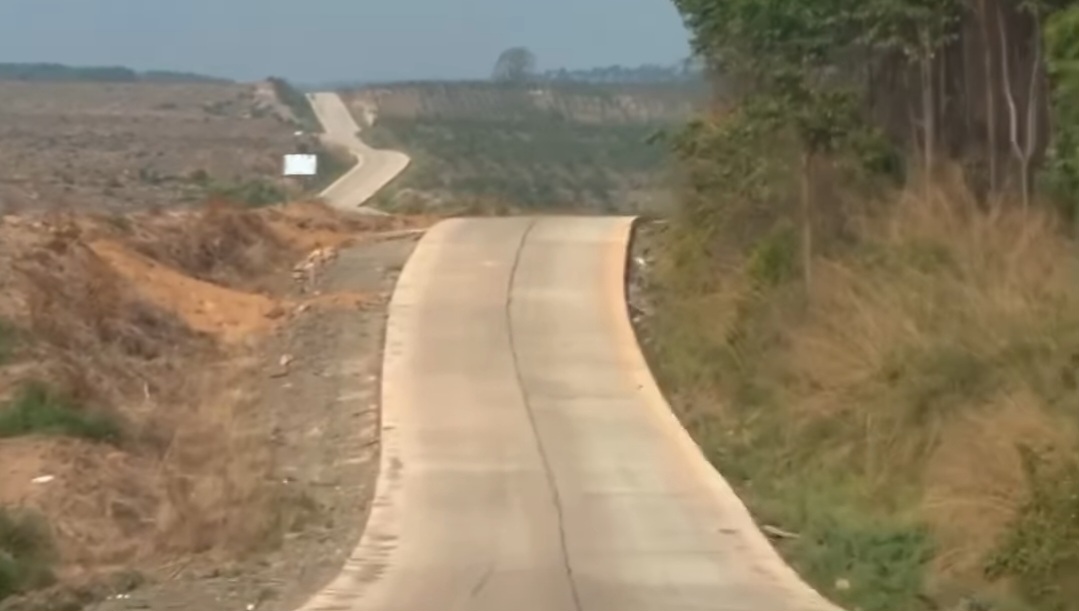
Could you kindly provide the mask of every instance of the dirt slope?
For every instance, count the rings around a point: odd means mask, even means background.
[[[379,257],[353,265],[361,285],[327,286],[323,274],[344,245],[371,243],[374,250],[399,243],[401,230],[424,225],[427,219],[403,218],[346,219],[314,203],[253,211],[220,203],[194,210],[113,217],[67,215],[4,217],[0,225],[0,454],[0,556],[16,558],[16,571],[0,565],[0,609],[72,609],[140,584],[229,574],[234,581],[254,568],[280,565],[274,596],[295,597],[322,584],[295,579],[300,567],[266,558],[314,558],[333,564],[335,551],[324,543],[353,535],[357,499],[326,483],[317,465],[338,466],[354,491],[362,494],[365,471],[363,427],[349,427],[357,404],[334,400],[346,383],[329,372],[331,359],[350,352],[348,382],[372,383],[360,362],[377,362],[381,302],[393,277]],[[58,585],[23,596],[4,596],[54,582]],[[310,433],[322,423],[335,439],[329,441]],[[390,248],[385,258],[393,269],[403,251]],[[195,608],[173,605],[167,594],[151,608]],[[44,517],[43,528],[33,529],[27,516]],[[28,549],[10,547],[15,539],[32,542]],[[353,318],[359,326],[327,327]],[[294,546],[315,546],[306,555]]]

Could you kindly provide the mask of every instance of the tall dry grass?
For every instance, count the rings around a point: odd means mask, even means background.
[[[288,286],[290,266],[307,253],[308,243],[347,236],[374,222],[346,220],[321,207],[301,205],[279,210],[251,209],[217,202],[196,210],[102,219],[70,214],[31,219],[0,228],[0,310],[4,315],[0,338],[0,380],[0,409],[19,438],[2,439],[0,454],[7,470],[24,464],[35,476],[42,470],[64,483],[37,487],[28,476],[5,480],[0,495],[0,515],[7,503],[30,506],[47,516],[58,556],[50,558],[64,583],[74,583],[123,565],[151,571],[202,554],[216,560],[236,559],[282,539],[280,487],[276,484],[272,423],[259,413],[256,386],[263,378],[250,346],[229,346],[195,330],[177,314],[146,298],[143,283],[154,280],[132,276],[90,246],[100,240],[114,242],[117,248],[141,253],[181,274],[237,287],[255,284],[262,276],[281,279]],[[110,444],[91,443],[86,416],[108,416]],[[17,389],[30,380],[43,390],[23,402]],[[10,594],[0,582],[0,597]]]
[[[1069,550],[1079,544],[1079,528],[1045,521],[1044,514],[1064,516],[1068,490],[1054,488],[1051,474],[1067,472],[1079,447],[1075,418],[1079,413],[1079,263],[1074,246],[1051,213],[1002,204],[984,208],[955,180],[925,191],[906,191],[886,206],[855,217],[848,228],[855,241],[828,249],[813,262],[814,282],[808,301],[796,277],[784,283],[762,283],[751,256],[716,280],[710,292],[662,296],[653,360],[681,401],[681,409],[706,451],[749,500],[759,518],[805,534],[783,549],[804,572],[838,600],[868,609],[925,608],[980,597],[1018,604],[1078,609],[1055,589],[1067,568],[1079,568]],[[1040,456],[1042,477],[1031,471],[1030,456]],[[676,276],[680,268],[668,261],[659,267]],[[854,584],[849,590],[833,588],[841,578]],[[694,286],[681,280],[668,287]]]

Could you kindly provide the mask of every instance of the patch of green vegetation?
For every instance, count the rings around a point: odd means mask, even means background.
[[[42,517],[33,513],[0,508],[0,602],[13,595],[47,586],[53,583],[54,576],[51,568],[56,559],[56,551],[48,528]]]
[[[987,564],[986,573],[993,578],[1006,577],[1016,579],[1025,598],[1042,610],[1052,611],[1072,609],[1079,598],[1079,583],[1074,579],[1079,572],[1079,548],[1074,544],[1079,538],[1079,461],[1070,456],[1064,461],[1050,460],[1035,448],[1023,447],[1023,456],[1027,479],[1031,486],[1031,494],[1010,531]]]
[[[494,122],[484,119],[410,119],[386,117],[364,132],[364,137],[372,146],[402,150],[413,156],[413,165],[401,179],[399,187],[469,198],[501,198],[525,207],[562,205],[607,210],[615,209],[626,192],[657,179],[663,170],[667,154],[663,147],[650,143],[650,137],[664,126],[659,124],[585,124],[566,121],[555,115],[532,113],[517,119]]]
[[[123,440],[124,430],[118,418],[107,413],[94,411],[79,406],[69,397],[41,382],[28,382],[20,387],[13,398],[0,406],[0,438],[34,435],[73,437],[97,442],[116,444]]]
[[[874,611],[930,611],[924,595],[927,568],[935,546],[926,525],[904,510],[916,499],[911,486],[893,478],[893,488],[882,488],[868,482],[857,443],[862,433],[855,418],[806,425],[793,422],[787,404],[799,400],[786,389],[788,372],[781,362],[785,340],[778,309],[800,308],[798,296],[790,294],[788,275],[798,278],[782,233],[765,243],[753,264],[760,281],[753,295],[734,308],[735,313],[724,329],[705,331],[703,325],[714,325],[718,303],[706,298],[688,300],[665,284],[655,287],[656,313],[648,325],[647,358],[665,390],[723,388],[714,401],[724,403],[722,410],[685,401],[675,401],[681,420],[712,463],[734,487],[757,521],[797,535],[774,542],[789,563],[822,594],[843,607]]]
[[[0,366],[13,358],[19,342],[19,332],[17,327],[8,321],[0,318]]]
[[[875,517],[850,490],[836,484],[833,477],[826,475],[810,482],[792,480],[794,476],[775,473],[776,479],[758,486],[750,500],[759,517],[765,517],[785,527],[796,526],[798,538],[780,543],[781,550],[803,576],[818,587],[824,595],[845,608],[858,608],[864,611],[914,611],[928,608],[921,595],[925,588],[925,567],[932,559],[933,541],[925,526],[896,516]]]
[[[209,196],[245,204],[254,207],[259,207],[285,203],[288,199],[288,195],[284,188],[265,180],[253,179],[245,182],[229,182],[214,180],[207,181],[205,188]]]
[[[798,534],[777,543],[787,558],[817,588],[847,608],[869,610],[973,609],[1079,611],[1079,465],[1075,438],[1079,351],[1079,264],[1073,255],[1079,222],[1079,112],[1079,5],[1075,2],[994,4],[912,0],[676,0],[696,51],[716,80],[715,111],[692,122],[672,141],[683,180],[680,205],[649,272],[653,315],[647,326],[649,356],[662,384],[701,447],[744,498],[758,520]],[[995,85],[985,80],[961,92],[931,81],[939,69],[969,83],[1006,38],[1025,53],[1023,65],[1004,63],[1003,83],[1041,81],[1029,121],[1045,126],[1035,141],[1008,141],[1022,123],[1007,104],[988,104]],[[922,75],[921,86],[912,88],[859,75],[879,69],[881,60],[896,74]],[[1023,156],[1023,145],[1036,145],[1046,156]],[[1016,19],[994,18],[1005,4]],[[998,39],[979,30],[993,22]]]

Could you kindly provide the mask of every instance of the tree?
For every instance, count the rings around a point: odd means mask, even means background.
[[[1079,105],[1074,101],[1079,100],[1079,6],[1074,6],[1053,16],[1046,25],[1047,67],[1051,84],[1052,120],[1055,128],[1048,152],[1049,162],[1048,177],[1064,207],[1064,212],[1074,224],[1079,225]]]
[[[536,70],[536,59],[534,55],[529,49],[522,47],[516,47],[503,51],[498,58],[493,69],[492,79],[500,82],[521,83],[531,80]]]
[[[856,19],[859,0],[820,0],[812,3],[801,0],[728,0],[722,3],[711,0],[675,0],[693,33],[696,51],[720,72],[739,82],[742,107],[754,109],[740,116],[753,124],[747,131],[792,134],[799,146],[799,201],[803,274],[807,292],[812,285],[811,262],[813,254],[815,204],[813,200],[815,164],[820,156],[835,152],[852,139],[861,127],[859,93],[837,72],[844,51],[854,45],[861,32]]]
[[[917,66],[921,109],[922,154],[927,188],[936,164],[935,155],[938,145],[938,103],[941,93],[936,86],[935,70],[941,50],[958,39],[958,31],[961,8],[957,0],[869,0],[861,6],[860,22],[864,25],[863,43],[888,53],[898,51],[907,62]]]

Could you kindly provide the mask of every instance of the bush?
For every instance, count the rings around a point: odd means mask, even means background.
[[[18,330],[9,322],[0,318],[0,364],[3,364],[12,358],[16,349],[18,340]]]
[[[55,560],[55,549],[48,529],[41,517],[36,514],[0,509],[0,601],[15,594],[50,585],[54,579],[50,566]]]
[[[209,186],[208,191],[211,196],[248,205],[254,207],[258,207],[284,203],[288,198],[286,192],[282,187],[263,180],[251,180],[242,183],[215,182]]]
[[[85,439],[96,442],[117,443],[123,439],[123,428],[117,418],[102,412],[94,412],[75,406],[70,398],[39,382],[30,382],[23,385],[12,400],[0,408],[0,438],[32,435],[61,436]]]

